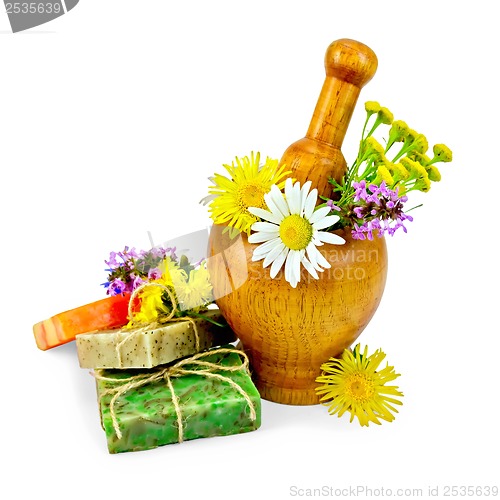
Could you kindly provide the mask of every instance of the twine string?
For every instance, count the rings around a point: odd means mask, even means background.
[[[99,405],[101,405],[102,398],[107,395],[112,395],[109,406],[112,423],[118,439],[123,438],[115,411],[115,405],[120,397],[131,390],[164,379],[171,394],[172,403],[176,414],[178,429],[178,443],[184,442],[184,427],[179,399],[174,389],[171,378],[192,374],[219,380],[228,384],[243,396],[250,410],[250,420],[255,421],[257,416],[255,406],[249,395],[240,385],[230,378],[214,371],[234,372],[243,370],[249,372],[249,358],[244,352],[230,348],[219,348],[199,353],[183,359],[171,366],[155,370],[151,373],[145,373],[119,379],[102,376],[100,370],[94,373],[95,379],[114,384],[121,384],[117,387],[109,388],[102,392],[99,397]],[[201,358],[215,354],[224,354],[226,353],[237,353],[243,360],[240,365],[222,366],[215,363],[199,360]],[[203,367],[205,369],[194,369],[182,368],[186,365]]]
[[[146,282],[135,289],[131,294],[128,305],[128,317],[132,322],[133,314],[133,301],[139,294],[143,290],[148,287],[156,287],[160,288],[167,293],[172,304],[172,308],[168,315],[164,318],[162,318],[162,323],[177,322],[189,322],[192,326],[195,336],[195,348],[197,352],[200,351],[200,338],[196,322],[190,316],[180,317],[174,317],[178,310],[178,304],[175,296],[169,288],[163,284],[151,282]],[[116,344],[115,348],[119,367],[123,369],[122,354],[122,349],[125,344],[132,339],[148,330],[154,329],[160,326],[157,322],[147,324],[137,325],[136,329],[130,331],[121,341]]]

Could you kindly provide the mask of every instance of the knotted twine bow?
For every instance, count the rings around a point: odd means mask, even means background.
[[[200,350],[200,340],[196,322],[190,317],[186,316],[178,318],[174,317],[178,309],[176,298],[170,289],[163,284],[151,282],[147,282],[142,284],[134,290],[130,297],[128,305],[128,317],[132,322],[133,314],[133,302],[140,292],[148,287],[157,287],[162,289],[168,294],[173,307],[170,312],[166,317],[162,319],[162,323],[185,321],[190,322],[193,328],[195,336],[195,348],[198,353]],[[118,364],[119,368],[123,368],[121,350],[124,344],[125,344],[137,335],[149,330],[157,328],[161,325],[156,322],[149,324],[145,324],[132,331],[121,340],[115,347],[118,360]]]
[[[101,370],[94,374],[95,379],[115,384],[121,384],[117,387],[110,388],[102,392],[99,398],[99,406],[103,397],[109,394],[113,395],[110,401],[109,406],[113,427],[119,440],[122,436],[115,411],[115,405],[120,396],[136,388],[164,379],[170,391],[177,418],[178,430],[178,443],[184,442],[184,427],[179,399],[174,390],[171,379],[185,375],[197,375],[222,381],[228,384],[243,396],[250,409],[250,418],[253,422],[257,419],[255,406],[247,392],[237,383],[229,377],[213,372],[217,371],[232,372],[243,370],[249,373],[249,359],[244,352],[230,348],[218,348],[196,354],[191,357],[183,359],[171,366],[157,369],[133,376],[121,379],[110,378],[101,375]],[[243,358],[242,364],[233,366],[221,366],[211,362],[201,360],[202,358],[216,354],[224,354],[227,353],[236,353]],[[203,369],[194,369],[186,368],[186,364],[205,368]]]

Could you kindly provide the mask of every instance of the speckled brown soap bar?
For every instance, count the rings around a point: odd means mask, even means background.
[[[110,330],[77,335],[76,342],[80,367],[93,369],[132,368],[151,368],[198,352],[193,324],[187,321],[178,321],[156,328],[139,331],[131,329]],[[226,324],[224,319],[219,310],[210,310],[203,314],[211,320],[227,326],[218,326],[207,320],[198,317],[193,318],[198,334],[200,351],[211,347],[233,342],[236,338],[233,332]]]

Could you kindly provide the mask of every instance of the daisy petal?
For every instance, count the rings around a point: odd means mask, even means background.
[[[309,221],[312,225],[313,224],[324,218],[331,211],[330,207],[326,206],[319,209],[315,211],[311,217],[310,216]]]
[[[288,201],[292,194],[293,188],[293,183],[291,178],[287,178],[285,182],[285,189],[284,187],[285,197],[287,201]]]
[[[313,227],[318,230],[333,226],[340,218],[339,216],[335,215],[330,215],[332,216],[327,216],[313,224]]]
[[[254,231],[260,231],[272,233],[275,232],[279,233],[279,226],[275,224],[267,222],[257,222],[252,225],[251,229]]]
[[[311,242],[306,249],[307,256],[311,264],[314,268],[315,269],[320,272],[324,270],[318,265],[317,259],[316,257],[318,252],[317,251],[315,245]]]
[[[276,234],[274,233],[263,232],[259,232],[253,234],[248,237],[248,242],[253,244],[256,243],[260,243],[268,241],[276,238]]]
[[[258,217],[267,221],[272,222],[276,224],[280,224],[282,217],[279,216],[271,212],[261,209],[257,207],[249,207],[247,211]]]
[[[297,251],[294,251],[294,253],[292,263],[292,274],[295,281],[299,282],[300,280],[301,274],[301,270],[300,266],[301,262],[301,253]]]
[[[302,186],[301,191],[301,215],[305,214],[304,213],[305,203],[307,199],[309,191],[311,187],[312,183],[312,181],[308,181]]]
[[[253,256],[256,257],[266,256],[274,247],[281,244],[281,241],[279,237],[268,241],[260,245],[256,248],[254,249]]]
[[[319,251],[314,247],[313,253],[314,251],[315,253],[316,260],[318,264],[318,265],[324,268],[330,268],[331,266],[330,264]]]
[[[289,208],[283,196],[283,194],[276,185],[272,185],[271,188],[270,195],[273,201],[279,209],[282,214],[286,217],[286,216],[290,215],[290,213]]]
[[[317,238],[318,238],[323,242],[333,244],[340,245],[345,243],[345,240],[341,237],[335,234],[327,232],[319,231],[317,233]]]
[[[285,278],[290,284],[294,288],[297,286],[298,280],[295,274],[294,269],[295,263],[294,265],[295,260],[299,255],[298,251],[290,250],[290,251],[286,260],[285,267]]]
[[[304,256],[301,261],[305,268],[313,278],[318,279],[319,279],[319,277],[315,269],[305,256]]]
[[[273,262],[270,271],[270,276],[273,280],[274,279],[283,265],[287,256],[289,252],[289,250],[286,246],[284,249]]]
[[[284,216],[280,209],[276,204],[273,199],[270,193],[266,193],[264,196],[264,199],[267,206],[272,213],[279,216],[280,216],[283,220]]]
[[[281,254],[285,247],[286,246],[282,243],[278,243],[268,252],[263,263],[263,267],[265,268],[272,264],[277,257]]]
[[[323,246],[323,242],[317,237],[318,231],[314,231],[313,235],[312,242],[314,245],[315,246]]]
[[[287,197],[287,202],[289,206],[291,214],[300,214],[301,210],[301,196],[300,183],[296,182],[291,191],[290,197]]]
[[[290,283],[291,283],[293,278],[292,275],[292,268],[294,251],[290,250],[286,259],[285,264],[285,280]]]
[[[309,220],[311,217],[313,213],[317,200],[318,191],[317,189],[313,189],[308,195],[305,201],[304,206],[304,214],[305,218]]]

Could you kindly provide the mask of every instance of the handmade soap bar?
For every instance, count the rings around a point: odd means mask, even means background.
[[[164,364],[211,347],[235,341],[236,337],[225,321],[218,309],[206,311],[203,315],[209,319],[225,326],[218,326],[207,320],[198,317],[192,318],[191,322],[186,320],[173,322],[154,328],[141,328],[101,331],[89,334],[81,334],[76,337],[76,341],[79,361],[82,368],[149,368]]]
[[[38,348],[42,350],[46,350],[66,343],[74,340],[77,334],[122,327],[128,323],[128,306],[130,294],[112,296],[65,312],[56,315],[48,319],[34,325],[33,331]]]
[[[251,379],[240,355],[233,349],[215,349],[195,356],[173,366],[167,374],[167,368],[150,370],[99,370],[95,372],[102,425],[106,433],[109,453],[145,450],[172,443],[199,438],[235,434],[255,430],[260,426],[261,412],[260,396]],[[195,370],[204,370],[201,374],[189,373]],[[214,363],[215,367],[207,367],[206,362]]]

